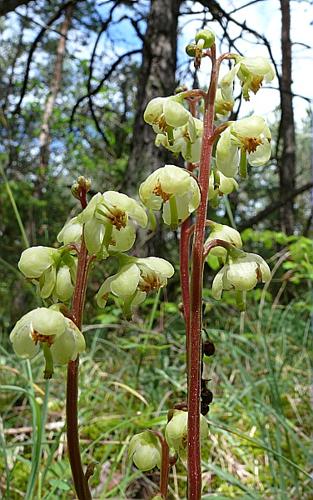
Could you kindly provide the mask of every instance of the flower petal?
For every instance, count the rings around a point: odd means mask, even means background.
[[[115,276],[114,280],[111,281],[111,289],[112,293],[119,297],[128,297],[134,294],[137,288],[139,282],[140,276],[140,272],[138,266],[135,264],[130,264],[121,269]]]
[[[239,164],[239,155],[238,146],[234,145],[231,140],[231,131],[229,126],[221,135],[219,140],[217,144],[216,153],[216,165],[217,169],[221,171],[226,177],[233,177],[237,172]]]

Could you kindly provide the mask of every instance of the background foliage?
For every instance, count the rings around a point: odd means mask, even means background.
[[[178,21],[178,43],[184,42],[184,24],[195,17],[220,31],[221,45],[231,47],[238,42],[224,32],[236,17],[228,3],[163,1],[67,2],[39,0],[35,2],[15,2],[16,11],[6,12],[5,2],[0,2],[0,28],[2,40],[0,54],[0,120],[1,204],[0,235],[1,425],[0,490],[4,498],[72,498],[70,473],[64,435],[64,369],[59,369],[49,388],[43,381],[40,361],[22,362],[13,355],[7,337],[17,318],[38,304],[32,286],[23,279],[16,266],[22,249],[29,245],[56,245],[56,236],[66,219],[76,214],[77,202],[70,195],[70,186],[77,175],[90,176],[94,192],[118,188],[131,194],[143,174],[166,160],[162,152],[148,147],[138,111],[151,96],[173,92],[169,85],[197,85],[198,76],[180,55],[176,65],[176,33]],[[275,273],[270,286],[250,293],[248,311],[240,316],[229,296],[219,305],[210,296],[210,286],[214,272],[207,270],[205,292],[205,326],[208,337],[214,340],[218,354],[205,366],[215,398],[209,414],[210,438],[203,460],[204,478],[204,498],[277,498],[312,499],[311,404],[310,400],[312,337],[311,331],[313,262],[310,190],[311,185],[311,110],[301,122],[296,121],[295,185],[292,192],[292,230],[285,234],[287,208],[281,186],[282,160],[288,144],[284,142],[280,105],[271,116],[273,137],[273,158],[268,166],[252,170],[239,195],[233,193],[210,218],[242,228],[246,247],[267,259]],[[106,268],[94,267],[85,316],[85,327],[88,349],[81,363],[80,421],[85,463],[92,461],[97,465],[91,482],[95,498],[148,498],[155,490],[158,479],[157,470],[144,477],[127,462],[126,447],[132,434],[149,427],[164,425],[168,408],[186,397],[184,331],[179,305],[179,278],[177,273],[163,293],[147,301],[131,323],[124,321],[117,305],[111,302],[104,312],[96,307],[94,296],[101,282],[112,270],[109,263]],[[155,254],[177,263],[177,235],[167,235],[161,226],[156,235],[140,236],[134,254]],[[68,28],[59,83],[51,113],[47,144],[41,137],[49,95],[53,93],[64,12],[71,5],[73,10]],[[171,498],[184,498],[186,490],[186,471],[179,466],[171,476]],[[153,62],[149,57],[161,39],[159,73],[149,74]],[[156,17],[166,11],[175,29],[169,36]],[[162,63],[168,57],[174,64],[164,66],[169,80],[162,83]],[[42,163],[42,146],[48,149],[48,162]],[[139,164],[138,149],[142,154],[143,165]],[[248,34],[242,27],[241,40]],[[264,216],[252,222],[264,210]]]

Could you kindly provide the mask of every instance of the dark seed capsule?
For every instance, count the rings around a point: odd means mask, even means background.
[[[205,405],[204,403],[201,403],[201,413],[203,416],[207,415],[207,412],[208,414],[210,407],[209,409],[209,405]]]
[[[214,344],[210,341],[204,341],[203,344],[203,353],[207,356],[212,356],[215,352],[215,348]]]
[[[201,392],[201,401],[207,404],[210,404],[213,400],[213,393],[208,389],[203,389]]]

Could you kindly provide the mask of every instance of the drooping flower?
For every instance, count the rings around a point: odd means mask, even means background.
[[[229,99],[225,99],[223,96],[222,91],[219,87],[216,92],[215,105],[215,113],[218,119],[219,118],[228,116],[233,109],[234,105],[234,100],[233,98]]]
[[[234,82],[236,75],[239,79],[242,87],[243,96],[245,100],[250,100],[250,91],[252,91],[255,95],[262,85],[264,80],[267,83],[273,80],[275,76],[275,72],[273,66],[267,58],[259,57],[243,57],[237,56],[235,65],[232,67],[230,71],[226,73],[219,83],[223,98],[227,100],[231,99],[233,95],[233,90]]]
[[[231,177],[225,177],[222,173],[215,169],[214,171],[211,171],[209,182],[209,187],[208,198],[211,203],[211,206],[218,207],[218,198],[224,195],[227,195],[238,189],[238,184],[236,180]]]
[[[160,210],[163,204],[163,210],[162,215],[165,223],[175,228],[179,224],[188,218],[191,213],[197,209],[200,203],[200,191],[196,180],[190,175],[188,171],[174,165],[167,165],[154,171],[141,185],[139,191],[140,198],[144,205],[153,210]]]
[[[231,244],[237,248],[242,248],[242,242],[240,234],[237,230],[233,228],[226,225],[220,224],[210,221],[209,225],[210,227],[210,234],[206,240],[205,245],[213,240],[218,239],[226,242]],[[214,255],[216,257],[222,262],[226,262],[227,253],[227,249],[221,246],[216,246],[210,250],[210,255]]]
[[[160,441],[154,433],[150,431],[144,431],[144,432],[134,435],[130,441],[128,450],[128,454],[129,458],[133,460],[134,464],[142,471],[147,471],[153,469],[155,466],[160,468],[161,464],[161,448]]]
[[[175,450],[181,458],[185,459],[187,451],[187,432],[188,416],[188,412],[180,410],[174,410],[173,415],[166,426],[165,431],[165,437],[169,447]],[[200,440],[202,445],[205,442],[208,436],[208,426],[206,421],[202,414],[200,416]]]
[[[127,264],[123,266],[118,273],[106,279],[100,288],[96,297],[97,303],[99,307],[104,307],[106,303],[109,293],[111,293],[122,300],[125,314],[129,316],[133,307],[142,303],[145,299],[148,292],[157,290],[167,285],[167,279],[171,277],[174,273],[174,269],[172,265],[164,259],[155,257],[139,258],[132,258],[130,257]]]
[[[151,100],[146,107],[144,114],[144,119],[148,124],[152,125],[156,133],[162,132],[166,133],[170,132],[169,127],[172,128],[180,127],[186,124],[191,114],[180,102],[181,98],[179,94],[175,96],[165,97],[158,97]]]
[[[82,224],[79,222],[78,217],[74,217],[67,222],[59,233],[57,237],[57,240],[65,245],[66,245],[79,242],[81,240],[82,232]]]
[[[18,265],[21,272],[28,278],[40,278],[44,272],[48,270],[55,265],[59,258],[59,254],[58,250],[54,248],[41,246],[27,248],[27,249],[22,252]]]
[[[122,193],[112,191],[108,191],[102,194],[98,193],[92,198],[87,206],[78,217],[78,221],[84,225],[84,236],[87,248],[90,254],[97,254],[101,252],[103,257],[108,256],[108,252],[123,252],[128,250],[133,246],[136,236],[136,227],[132,221],[137,222],[141,227],[145,227],[148,221],[146,212],[142,206],[133,199]]]
[[[174,129],[172,139],[170,142],[167,134],[158,133],[155,140],[155,144],[158,148],[161,145],[175,154],[181,153],[184,159],[189,162],[195,163],[199,162],[200,158],[202,138],[203,128],[203,122],[200,120],[190,116],[189,120],[184,126]]]
[[[274,69],[272,65],[267,58],[261,57],[244,57],[239,60],[238,66],[239,66],[237,75],[240,81],[241,81],[243,96],[245,100],[250,100],[249,91],[252,91],[255,95],[262,85],[263,81],[267,83],[272,81],[275,77],[275,73]]]
[[[30,279],[34,284],[38,285],[40,296],[45,299],[51,297],[64,301],[69,301],[73,293],[76,276],[76,259],[68,251],[64,251],[64,248],[58,249],[47,247],[38,246],[29,248],[23,251],[18,264],[19,268],[26,278]]]
[[[269,267],[262,257],[256,254],[250,253],[246,253],[240,250],[235,250],[234,252],[230,252],[227,262],[214,278],[212,286],[212,295],[218,301],[221,297],[223,289],[224,290],[249,291],[255,287],[259,281],[265,283],[271,279],[271,273]]]
[[[71,320],[63,316],[61,312],[48,308],[42,307],[33,310],[26,314],[17,322],[10,335],[10,339],[13,345],[13,349],[17,355],[23,358],[31,358],[37,354],[40,349],[40,345],[45,343],[49,346],[52,356],[53,361],[57,364],[66,364],[68,361],[76,359],[77,355],[85,350],[85,341],[81,332]]]
[[[246,158],[251,166],[260,166],[266,164],[270,158],[271,154],[271,133],[263,117],[254,115],[252,116],[232,123],[221,135],[216,147],[216,163],[217,169],[221,171],[226,177],[233,177],[237,172],[239,166],[239,162]]]

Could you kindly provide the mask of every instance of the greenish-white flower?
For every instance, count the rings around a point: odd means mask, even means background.
[[[155,144],[157,147],[162,146],[175,154],[182,154],[183,158],[188,162],[197,163],[200,159],[202,139],[203,129],[203,122],[200,120],[190,116],[189,120],[184,126],[174,129],[171,141],[169,139],[167,134],[158,133],[155,140]]]
[[[218,200],[220,196],[227,195],[238,189],[238,184],[236,180],[231,177],[227,177],[215,169],[214,173],[213,170],[210,175],[209,186],[208,198],[212,206],[218,206]]]
[[[71,299],[74,291],[74,285],[76,277],[76,267],[73,269],[66,265],[61,265],[57,272],[55,285],[54,289],[52,293],[62,302],[66,302]]]
[[[133,221],[137,223],[142,227],[146,226],[148,221],[146,212],[142,206],[135,200],[122,193],[112,191],[108,191],[103,194],[99,193],[92,198],[87,206],[78,217],[78,221],[84,225],[84,236],[87,248],[90,254],[96,254],[101,253],[103,257],[108,256],[108,252],[122,252],[127,251],[133,246],[136,236],[136,227]]]
[[[264,119],[256,115],[232,123],[221,135],[216,147],[216,163],[217,169],[221,171],[226,177],[233,177],[237,173],[240,160],[240,152],[243,159],[247,158],[250,165],[255,166],[265,165],[271,157],[271,133]]]
[[[41,246],[27,248],[27,249],[22,252],[18,265],[19,269],[24,275],[26,277],[30,279],[35,278],[40,278],[44,272],[55,266],[56,262],[59,258],[58,250],[54,248]]]
[[[188,412],[180,410],[174,410],[172,417],[166,426],[165,431],[165,437],[169,447],[175,450],[181,458],[185,458],[187,449],[187,434],[188,416]],[[208,426],[206,421],[202,414],[200,416],[200,440],[202,445],[207,439],[208,435]]]
[[[209,236],[206,240],[205,244],[206,244],[213,240],[218,239],[226,242],[231,244],[237,248],[242,248],[242,242],[240,234],[237,230],[233,228],[226,225],[220,224],[214,222],[210,222],[210,232]],[[210,250],[210,255],[213,255],[219,259],[220,261],[225,262],[227,257],[227,249],[221,246],[217,246]]]
[[[229,255],[227,262],[214,278],[212,286],[212,295],[217,300],[221,299],[222,291],[225,290],[248,291],[254,288],[259,281],[265,283],[271,279],[271,273],[269,267],[262,257],[253,253],[246,253],[240,250],[236,250]]]
[[[216,92],[215,105],[215,112],[218,118],[228,116],[233,109],[234,105],[234,100],[233,98],[229,99],[225,99],[223,96],[222,91],[219,87]]]
[[[39,246],[28,248],[23,252],[19,261],[18,266],[22,273],[35,284],[38,285],[40,296],[45,299],[51,297],[63,301],[68,301],[72,297],[76,276],[76,259],[63,249],[57,249]]]
[[[58,337],[55,338],[50,348],[54,364],[65,365],[70,361],[74,361],[78,355],[85,351],[86,347],[84,336],[75,324],[75,323],[68,318],[65,318],[65,322],[66,326],[64,333]]]
[[[250,100],[250,91],[252,91],[255,95],[262,85],[264,80],[267,83],[273,80],[275,76],[275,72],[273,66],[267,58],[259,57],[243,57],[237,56],[235,65],[231,69],[221,80],[219,84],[224,99],[229,100],[233,99],[233,92],[234,82],[236,75],[239,79],[242,87],[243,96],[245,100]]]
[[[134,464],[142,471],[147,471],[152,469],[156,467],[160,468],[161,464],[161,448],[160,441],[154,433],[150,431],[144,431],[144,432],[134,435],[130,441],[128,450],[128,454],[129,458],[133,460]]]
[[[23,358],[31,358],[38,353],[41,344],[46,343],[50,348],[53,360],[57,364],[65,364],[70,360],[76,359],[77,355],[85,350],[85,341],[83,336],[74,323],[60,312],[53,309],[42,307],[33,310],[26,314],[17,322],[10,335],[10,339],[13,345],[13,349],[17,355]]]
[[[57,240],[65,245],[69,245],[68,244],[80,242],[82,234],[82,224],[79,222],[78,217],[74,217],[67,222],[59,233],[57,237]]]
[[[169,262],[164,259],[155,257],[139,258],[130,258],[128,263],[122,267],[118,273],[106,279],[100,288],[97,294],[96,299],[99,307],[105,307],[110,292],[123,301],[125,314],[129,315],[133,307],[142,303],[145,299],[148,292],[157,290],[162,287],[166,286],[168,278],[172,277],[174,273],[174,268]]]
[[[181,99],[178,94],[177,96],[163,97],[158,97],[151,100],[146,107],[144,114],[144,119],[146,122],[154,127],[155,132],[168,132],[169,127],[173,128],[180,127],[186,124],[191,114],[180,102]]]
[[[174,165],[167,165],[156,170],[140,185],[139,194],[140,198],[144,205],[153,210],[160,210],[163,205],[163,210],[162,214],[164,222],[168,225],[175,227],[180,223],[187,219],[191,213],[197,209],[200,203],[200,192],[197,181],[192,177],[188,171]]]
[[[262,85],[263,81],[267,82],[271,82],[275,76],[275,72],[273,66],[267,58],[261,57],[245,57],[240,59],[238,65],[239,66],[237,75],[240,81],[241,81],[243,96],[245,100],[250,100],[249,91],[252,91],[255,95]]]

